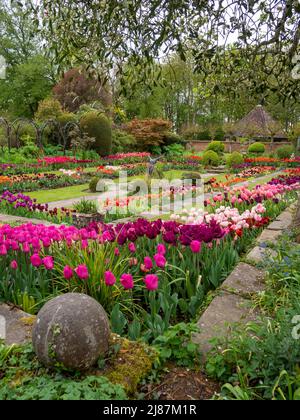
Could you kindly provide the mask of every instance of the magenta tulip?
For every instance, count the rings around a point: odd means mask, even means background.
[[[34,267],[38,267],[42,265],[43,262],[40,256],[38,255],[40,254],[33,254],[30,258],[31,263]]]
[[[153,257],[155,262],[157,266],[157,267],[162,268],[164,268],[166,265],[166,260],[164,256],[160,254],[157,254]]]
[[[116,283],[116,279],[113,273],[109,271],[106,271],[104,275],[105,284],[108,286],[112,286]]]
[[[147,255],[144,259],[144,266],[146,270],[151,270],[153,268],[153,264],[152,259],[148,256]]]
[[[158,279],[157,275],[151,274],[149,274],[145,276],[144,281],[147,289],[150,290],[156,290],[158,287]]]
[[[75,270],[76,273],[80,279],[84,280],[88,279],[89,275],[87,266],[85,265],[79,265]]]
[[[200,242],[196,240],[195,240],[191,242],[190,247],[193,253],[199,253],[201,250],[201,242]]]
[[[48,257],[44,257],[42,261],[44,265],[47,270],[52,270],[54,266],[54,261],[52,256],[46,256]]]
[[[71,267],[67,265],[64,268],[63,272],[64,276],[64,278],[68,280],[72,278],[73,276],[73,271]]]
[[[18,264],[16,260],[12,260],[14,261],[11,261],[10,265],[11,269],[16,270],[18,268]]]
[[[122,284],[125,289],[132,289],[134,286],[133,278],[131,274],[123,274],[120,279],[121,284]]]
[[[158,244],[157,249],[157,253],[163,255],[167,254],[166,253],[166,249],[164,245],[165,244]]]

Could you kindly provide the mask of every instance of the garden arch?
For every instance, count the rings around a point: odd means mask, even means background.
[[[17,118],[11,125],[11,131],[10,142],[12,139],[12,135],[14,131],[16,143],[16,147],[19,148],[21,147],[20,136],[19,138],[20,130],[20,129],[26,125],[32,126],[34,130],[36,139],[35,138],[37,146],[43,149],[43,147],[40,141],[39,128],[37,124],[32,120],[31,120],[24,118]]]

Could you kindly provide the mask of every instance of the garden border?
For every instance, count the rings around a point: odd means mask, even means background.
[[[266,273],[256,266],[268,256],[276,255],[275,251],[268,247],[269,243],[274,244],[285,231],[292,228],[294,220],[294,212],[297,205],[297,200],[279,215],[260,235],[256,240],[256,245],[247,255],[244,262],[240,262],[233,271],[216,291],[216,295],[200,317],[197,324],[201,332],[193,335],[193,342],[199,345],[201,351],[203,356],[203,362],[206,358],[206,355],[212,348],[211,340],[221,336],[225,337],[230,335],[233,324],[246,324],[252,321],[259,322],[259,312],[251,307],[251,296],[256,293],[262,292],[265,288],[264,279]]]

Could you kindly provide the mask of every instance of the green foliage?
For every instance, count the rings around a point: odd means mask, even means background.
[[[182,180],[189,179],[195,180],[198,179],[198,180],[202,179],[202,175],[200,173],[196,172],[186,172],[182,174],[181,178]]]
[[[55,371],[51,374],[39,364],[34,353],[31,345],[19,347],[14,346],[8,347],[0,344],[0,363],[1,367],[0,400],[110,400],[127,399],[126,393],[121,385],[111,383],[105,376],[90,376],[82,377],[77,373],[65,375],[63,372]]]
[[[202,160],[203,165],[208,166],[218,166],[220,162],[220,159],[218,154],[212,150],[208,150],[210,151],[206,151],[203,155]]]
[[[168,132],[165,134],[164,141],[165,146],[167,146],[175,144],[180,144],[184,142],[184,141],[182,138],[182,137],[175,133],[169,132]]]
[[[39,103],[37,112],[35,114],[35,119],[38,121],[42,122],[53,119],[56,120],[63,115],[63,111],[60,102],[56,99],[50,97],[45,99]]]
[[[111,153],[112,143],[112,135],[111,124],[107,117],[103,114],[93,111],[92,111],[83,115],[80,121],[82,131],[86,132],[88,136],[95,139],[95,143],[93,144],[93,148],[102,156],[106,156]]]
[[[269,274],[266,281],[266,290],[260,293],[255,297],[254,302],[259,308],[262,313],[266,313],[268,317],[264,318],[257,324],[251,323],[244,327],[235,327],[230,337],[213,340],[214,347],[207,360],[207,373],[223,382],[229,382],[223,388],[222,394],[226,397],[237,399],[252,399],[257,398],[287,400],[299,399],[300,385],[300,376],[299,367],[300,349],[295,334],[299,334],[298,319],[300,311],[299,299],[300,295],[300,246],[292,245],[292,237],[286,236],[276,246],[277,256],[268,259],[265,263],[265,269]]]
[[[294,152],[294,147],[292,146],[284,146],[279,148],[278,148],[276,152],[278,158],[281,159],[287,159],[291,157],[291,156]]]
[[[208,146],[206,150],[209,151],[213,151],[219,155],[223,153],[224,153],[225,147],[224,143],[220,141],[212,141]]]
[[[7,110],[15,117],[20,117],[33,118],[34,115],[38,107],[39,102],[49,95],[52,86],[51,77],[51,70],[49,62],[47,59],[41,56],[34,56],[26,60],[21,64],[16,65],[12,71],[8,73],[7,83],[1,84],[0,104],[0,108]]]
[[[136,141],[134,137],[126,132],[119,129],[114,129],[112,132],[112,153],[120,153],[133,151],[136,145]]]
[[[194,324],[179,323],[179,324],[170,327],[164,334],[159,336],[154,340],[153,345],[159,352],[160,359],[164,362],[171,361],[175,361],[177,365],[188,367],[193,369],[200,364],[200,355],[199,346],[192,341],[193,334],[199,332],[198,327]]]
[[[97,213],[97,206],[96,202],[92,200],[88,200],[84,198],[81,200],[72,207],[77,211],[77,212],[85,214],[92,214]]]
[[[264,144],[259,142],[255,142],[249,146],[248,151],[250,153],[257,154],[261,154],[265,153],[265,146]]]
[[[97,185],[100,179],[100,177],[94,177],[90,180],[89,187],[90,191],[93,192],[97,192]]]
[[[69,112],[64,112],[64,111],[59,115],[57,116],[57,120],[62,127],[65,127],[68,123],[75,122],[77,121],[77,117],[76,114]]]
[[[168,146],[163,147],[163,150],[168,158],[173,159],[171,158],[175,158],[184,154],[185,150],[184,146],[181,144],[175,143]]]
[[[226,162],[227,166],[230,168],[234,167],[235,165],[239,165],[243,163],[244,161],[244,159],[242,155],[238,152],[234,152],[228,156]]]

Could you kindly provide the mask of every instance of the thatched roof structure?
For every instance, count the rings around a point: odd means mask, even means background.
[[[255,139],[270,139],[272,138],[276,140],[287,140],[287,135],[282,129],[280,123],[273,118],[264,108],[262,105],[257,105],[253,110],[249,112],[246,116],[236,123],[231,131],[234,137],[249,137]]]

